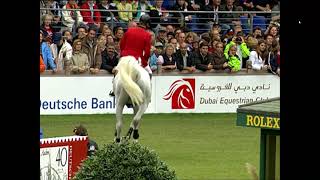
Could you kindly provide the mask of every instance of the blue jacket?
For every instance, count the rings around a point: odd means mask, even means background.
[[[157,69],[157,60],[158,58],[155,53],[152,53],[151,57],[150,58],[149,65],[150,67],[153,71]]]
[[[56,64],[54,63],[54,59],[52,55],[51,50],[47,43],[46,42],[42,42],[41,44],[41,48],[43,60],[46,67],[46,70],[51,69],[56,69]]]

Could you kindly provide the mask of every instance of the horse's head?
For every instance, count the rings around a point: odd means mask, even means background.
[[[194,99],[195,99],[194,95],[194,91],[190,83],[190,82],[183,80],[177,80],[170,86],[169,91],[163,98],[163,99],[168,100],[171,98],[172,98],[172,109],[190,109],[194,108],[194,103],[195,105]]]

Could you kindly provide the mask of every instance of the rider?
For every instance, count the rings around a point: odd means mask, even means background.
[[[146,14],[145,14],[140,17],[140,18],[138,27],[133,27],[129,28],[122,38],[120,42],[120,57],[127,56],[131,56],[135,57],[138,62],[139,60],[139,64],[149,73],[151,79],[152,75],[152,71],[149,65],[148,60],[150,56],[151,42],[151,34],[146,30],[150,28],[151,24],[150,16]],[[110,96],[114,96],[114,92],[110,92]]]

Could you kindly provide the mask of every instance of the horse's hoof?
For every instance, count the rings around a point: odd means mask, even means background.
[[[120,143],[120,138],[115,138],[115,140],[113,140],[117,143]]]
[[[139,137],[138,129],[134,130],[133,131],[133,139],[137,140]]]
[[[133,142],[134,143],[138,143],[138,139],[134,139]]]

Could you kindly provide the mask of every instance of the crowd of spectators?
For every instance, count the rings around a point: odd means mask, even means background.
[[[149,61],[149,65],[154,72],[168,72],[173,71],[183,73],[205,72],[209,73],[218,72],[237,72],[243,69],[255,71],[267,71],[280,76],[280,15],[272,12],[280,10],[280,0],[149,0],[112,0],[40,0],[40,6],[45,9],[40,10],[41,19],[40,30],[40,72],[47,70],[54,72],[81,73],[90,73],[95,74],[104,70],[112,74],[115,72],[114,68],[118,63],[120,51],[119,46],[121,39],[128,28],[135,27],[141,15],[148,13],[152,19],[152,26],[149,31],[152,37],[151,55]],[[249,20],[249,15],[264,20],[265,24],[255,25],[251,32],[248,28],[253,26]],[[219,13],[219,11],[243,11],[243,14],[229,13]],[[261,11],[266,13],[249,14],[245,11]],[[208,13],[197,13],[193,11],[207,11]],[[181,13],[173,11],[181,11]]]

